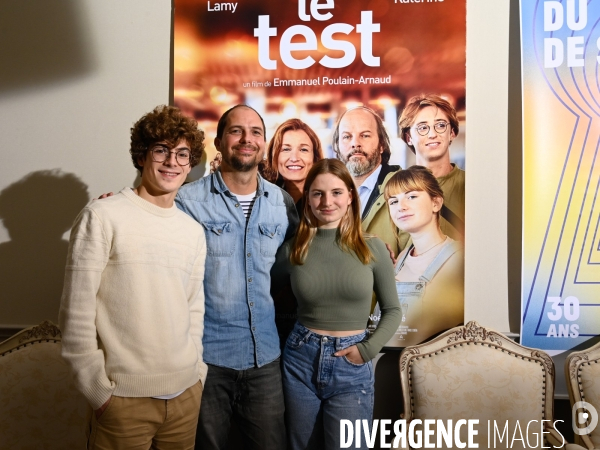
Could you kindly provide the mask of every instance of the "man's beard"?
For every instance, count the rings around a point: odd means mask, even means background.
[[[377,150],[369,156],[365,151],[358,150],[351,153],[346,159],[345,164],[352,177],[360,177],[372,172],[375,168],[381,164],[381,154]],[[361,154],[365,156],[366,160],[351,160],[351,157],[355,154]]]
[[[257,167],[260,161],[255,160],[249,161],[244,161],[236,156],[234,156],[229,160],[230,165],[235,171],[242,172],[247,172],[252,170]]]
[[[243,159],[234,154],[232,154],[226,161],[235,171],[240,172],[247,172],[252,170],[256,168],[261,160],[256,157],[249,161],[247,159]],[[257,155],[260,153],[257,148]]]

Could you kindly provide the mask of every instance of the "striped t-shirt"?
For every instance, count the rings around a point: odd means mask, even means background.
[[[247,221],[250,216],[255,200],[256,196],[256,190],[255,192],[245,195],[234,194],[236,197],[243,210],[246,220]]]

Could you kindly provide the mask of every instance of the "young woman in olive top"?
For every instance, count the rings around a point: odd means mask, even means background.
[[[340,449],[340,419],[348,419],[354,424],[356,420],[372,420],[374,385],[372,360],[394,333],[400,322],[401,312],[396,294],[393,270],[385,244],[379,238],[363,236],[361,229],[359,199],[349,172],[340,160],[324,159],[315,163],[309,173],[304,186],[304,208],[297,235],[280,248],[274,268],[274,282],[279,285],[289,282],[298,303],[298,321],[287,339],[283,354],[283,383],[286,406],[286,424],[291,449]],[[380,325],[370,337],[365,330],[370,311],[373,291],[375,292],[382,314]],[[364,435],[360,441],[366,449]]]

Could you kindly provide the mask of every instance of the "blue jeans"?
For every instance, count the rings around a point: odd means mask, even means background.
[[[204,388],[196,437],[196,450],[225,450],[228,446],[231,418],[235,420],[241,432],[244,448],[248,450],[264,450],[285,449],[284,403],[282,394],[280,360],[278,359],[259,368],[240,370],[231,369],[208,364],[208,372]]]
[[[331,450],[340,448],[340,419],[353,421],[366,419],[371,424],[373,411],[374,393],[374,373],[371,361],[361,365],[351,363],[344,357],[337,357],[332,354],[366,339],[367,332],[352,336],[340,338],[318,335],[297,322],[287,340],[283,356],[283,386],[286,409],[285,413],[288,438],[291,450],[308,449],[324,449]],[[362,448],[367,448],[363,435],[361,439]]]

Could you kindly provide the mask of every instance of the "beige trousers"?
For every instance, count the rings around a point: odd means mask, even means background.
[[[151,398],[112,397],[106,409],[98,419],[92,410],[88,445],[88,450],[146,450],[150,449],[163,450],[193,450],[202,394],[202,385],[200,381],[180,395],[170,400],[162,400]]]

